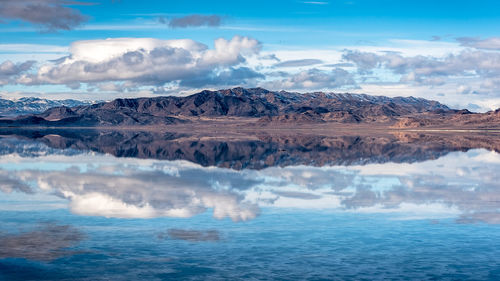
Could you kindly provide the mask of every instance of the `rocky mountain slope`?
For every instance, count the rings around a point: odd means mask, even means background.
[[[31,125],[54,126],[122,126],[145,125],[168,125],[182,123],[198,118],[237,117],[254,118],[258,120],[257,124],[264,125],[285,122],[303,123],[330,122],[358,123],[363,122],[395,122],[400,117],[430,112],[453,112],[448,107],[438,102],[414,97],[398,97],[392,98],[381,96],[374,96],[359,94],[309,93],[303,94],[280,91],[276,92],[270,91],[260,88],[247,89],[241,88],[235,88],[226,90],[212,91],[205,91],[186,97],[158,97],[152,98],[118,99],[108,102],[89,105],[82,105],[74,107],[63,106],[52,108],[40,114],[27,115],[12,119],[0,119],[0,125],[15,126]]]
[[[473,113],[467,110],[462,110],[444,113],[424,114],[416,116],[412,116],[401,118],[398,122],[394,124],[393,128],[448,128],[471,129],[500,129],[500,109],[487,112],[482,114],[478,113]]]

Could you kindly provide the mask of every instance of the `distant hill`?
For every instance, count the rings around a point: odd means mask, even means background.
[[[14,101],[6,99],[0,99],[0,116],[14,116],[30,114],[36,114],[41,113],[51,108],[63,106],[68,107],[73,107],[83,105],[88,105],[94,103],[89,101],[80,101],[71,99],[61,100],[52,100],[30,97],[24,97]]]
[[[467,110],[462,110],[456,111],[451,114],[425,114],[401,118],[393,127],[396,128],[444,128],[442,127],[451,128],[461,128],[465,129],[469,128],[484,129],[489,129],[491,128],[500,129],[500,109],[483,113],[473,113]]]
[[[342,94],[315,92],[305,94],[281,91],[277,92],[258,88],[247,89],[243,88],[234,88],[225,90],[211,91],[206,90],[186,97],[165,97],[121,99],[96,104],[71,106],[67,105],[59,106],[49,109],[42,113],[28,115],[0,120],[0,125],[17,126],[29,125],[52,126],[126,126],[149,125],[168,125],[189,122],[196,118],[236,117],[255,118],[256,124],[264,126],[269,124],[286,122],[291,123],[341,122],[346,123],[377,122],[394,123],[402,117],[418,115],[424,113],[435,112],[441,114],[446,114],[456,112],[439,102],[413,97],[395,97],[375,96],[360,94]]]

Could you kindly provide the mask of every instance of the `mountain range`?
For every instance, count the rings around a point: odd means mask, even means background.
[[[64,105],[51,108],[41,113],[24,115],[13,118],[0,118],[0,125],[7,126],[100,127],[113,126],[160,126],[221,120],[236,123],[244,119],[257,126],[279,126],[299,124],[337,123],[356,124],[380,124],[397,128],[410,128],[426,126],[436,126],[463,125],[484,128],[499,127],[500,115],[499,111],[482,114],[452,109],[438,102],[421,98],[373,96],[362,94],[342,94],[318,92],[305,94],[281,91],[270,91],[260,88],[235,88],[226,90],[210,91],[206,90],[186,97],[173,96],[148,98],[118,99],[108,102],[71,106]]]
[[[90,101],[81,101],[72,99],[60,100],[51,100],[32,97],[24,97],[17,100],[1,99],[0,97],[0,116],[9,116],[11,117],[20,115],[35,114],[41,113],[51,108],[64,106],[67,107],[72,107],[84,105],[89,105],[95,103]]]

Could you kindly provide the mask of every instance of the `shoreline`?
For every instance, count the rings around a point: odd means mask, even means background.
[[[354,124],[299,124],[292,126],[244,126],[249,124],[235,123],[218,124],[208,123],[198,123],[194,124],[182,124],[155,126],[57,126],[0,126],[0,131],[17,130],[28,130],[33,131],[42,130],[62,130],[83,131],[87,130],[104,131],[130,131],[173,132],[186,132],[198,134],[209,133],[207,134],[230,133],[273,132],[289,132],[315,134],[316,133],[339,133],[356,134],[379,133],[479,133],[500,133],[500,128],[456,128],[450,127],[428,128],[395,128],[390,126],[378,124]]]

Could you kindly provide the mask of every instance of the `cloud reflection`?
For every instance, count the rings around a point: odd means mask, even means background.
[[[18,191],[30,194],[34,193],[34,192],[30,186],[18,179],[11,177],[7,171],[0,170],[0,191],[6,193],[11,193],[15,191]]]
[[[216,230],[208,230],[204,231],[196,230],[171,229],[170,229],[165,233],[160,233],[158,236],[159,239],[166,239],[168,238],[176,240],[183,240],[191,242],[215,242],[221,240],[220,233]]]
[[[190,169],[180,170],[176,173],[160,171],[143,171],[141,167],[127,168],[118,166],[99,167],[95,170],[81,172],[77,169],[70,169],[63,171],[46,172],[29,170],[17,173],[26,181],[36,181],[41,189],[54,192],[57,196],[68,199],[73,212],[81,215],[100,216],[120,218],[148,218],[165,216],[170,217],[190,217],[204,212],[208,209],[212,209],[214,218],[221,219],[228,217],[235,221],[242,221],[255,218],[259,212],[257,205],[245,201],[243,196],[233,189],[238,186],[242,189],[244,185],[254,185],[258,181],[237,177],[237,173],[229,171],[221,172],[199,169],[194,170]],[[224,186],[231,186],[226,190]]]
[[[35,229],[29,232],[25,232],[13,234],[0,233],[0,258],[21,258],[42,261],[51,261],[64,256],[75,253],[66,249],[73,247],[83,240],[84,236],[80,231],[69,225],[60,225],[49,223],[45,223],[40,225]]]
[[[109,155],[45,156],[35,158],[10,158],[4,161],[0,158],[0,191],[51,194],[67,200],[73,214],[122,218],[189,217],[209,211],[218,219],[229,218],[234,221],[242,221],[254,219],[259,215],[261,207],[318,208],[336,209],[340,211],[379,213],[413,213],[408,217],[420,218],[453,217],[462,223],[478,222],[499,223],[500,197],[500,176],[497,172],[500,167],[500,153],[483,150],[471,150],[467,152],[455,152],[434,160],[412,163],[385,163],[354,166],[325,166],[321,167],[303,166],[272,167],[260,170],[238,170],[204,166],[185,161],[172,161],[126,158],[115,158]],[[8,170],[12,160],[17,161],[15,170]],[[44,166],[44,170],[33,168],[33,162]],[[71,167],[65,169],[48,167]]]

